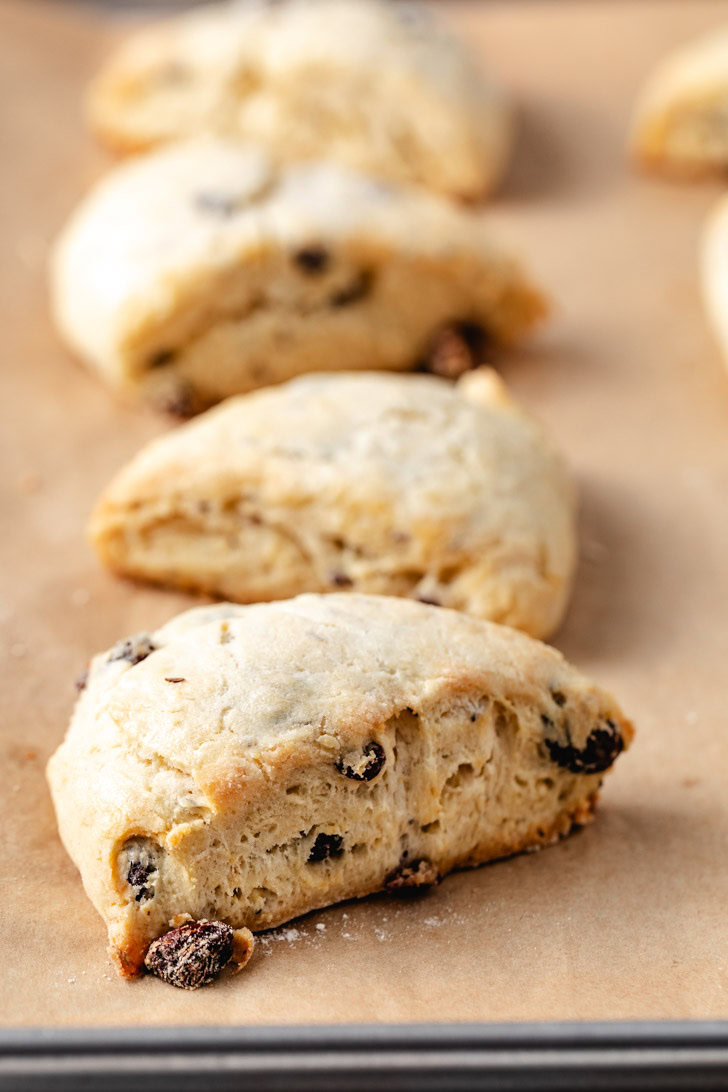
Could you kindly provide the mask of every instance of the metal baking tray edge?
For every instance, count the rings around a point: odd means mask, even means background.
[[[211,1028],[0,1029],[0,1088],[34,1092],[41,1089],[70,1090],[100,1088],[105,1092],[147,1092],[194,1092],[211,1089],[262,1092],[285,1089],[396,1092],[457,1092],[474,1089],[515,1092],[534,1090],[694,1090],[728,1088],[728,1021],[697,1022],[657,1022],[324,1026]]]

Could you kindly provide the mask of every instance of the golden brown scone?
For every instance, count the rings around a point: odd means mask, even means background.
[[[52,296],[57,323],[68,344],[113,387],[184,415],[230,395],[277,383],[307,371],[406,370],[425,364],[450,374],[468,366],[461,352],[489,338],[508,345],[527,333],[544,312],[543,300],[511,259],[493,245],[484,218],[416,189],[382,184],[332,163],[312,163],[277,169],[262,151],[226,141],[202,139],[161,149],[116,168],[103,179],[74,213],[56,248],[52,268]],[[460,333],[460,358],[441,339],[447,326]]]
[[[262,143],[279,162],[326,157],[387,180],[419,184],[455,197],[478,198],[495,188],[506,166],[513,140],[513,113],[461,45],[441,30],[431,12],[411,3],[381,3],[374,0],[285,0],[275,3],[244,2],[203,6],[136,33],[123,44],[94,82],[88,101],[91,125],[108,144],[125,151],[138,151],[163,142],[208,132]]]
[[[728,169],[728,27],[721,27],[682,47],[662,61],[646,82],[635,107],[631,135],[631,148],[635,159],[648,168],[670,175],[688,178],[724,172]]]
[[[479,368],[454,385],[434,377],[376,373],[312,375],[231,400],[158,439],[143,449],[106,489],[91,519],[91,537],[101,560],[120,574],[242,602],[288,598],[302,592],[353,591],[411,597],[515,626],[542,638],[557,627],[567,603],[576,554],[574,496],[564,464],[538,427],[511,402],[495,372]]]
[[[311,910],[388,887],[423,886],[449,871],[551,843],[590,818],[602,777],[634,733],[612,697],[580,675],[558,652],[516,631],[406,599],[355,595],[305,595],[290,601],[245,607],[223,604],[185,612],[154,634],[137,636],[94,658],[65,740],[49,762],[48,773],[63,842],[81,872],[85,889],[107,924],[111,954],[122,975],[138,974],[151,943],[182,915],[258,931]]]

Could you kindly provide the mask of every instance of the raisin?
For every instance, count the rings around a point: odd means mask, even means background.
[[[297,250],[292,256],[294,263],[298,266],[300,270],[308,274],[317,275],[325,272],[330,263],[331,257],[329,253],[324,247],[312,245]]]
[[[329,575],[329,583],[338,587],[349,587],[353,585],[353,580],[346,574],[340,571],[332,571]]]
[[[426,888],[435,886],[440,883],[441,877],[435,865],[424,857],[410,862],[402,864],[385,878],[385,888],[390,891],[406,889]]]
[[[186,681],[186,677],[165,677],[165,681],[172,683],[181,683]]]
[[[486,340],[485,332],[480,325],[462,320],[443,327],[433,338],[419,369],[449,379],[456,379],[463,374],[483,363]]]
[[[371,781],[380,773],[386,761],[386,755],[383,747],[377,741],[370,741],[363,749],[362,757],[353,764],[346,763],[341,759],[336,765],[338,770],[346,777],[358,781]]]
[[[88,682],[89,672],[88,667],[75,679],[74,684],[76,689],[79,693],[85,690]]]
[[[350,283],[333,294],[330,299],[331,306],[336,308],[346,306],[359,301],[364,298],[370,293],[374,279],[371,271],[361,271]]]
[[[309,853],[308,862],[316,862],[325,860],[331,857],[339,856],[343,851],[343,836],[335,834],[318,833]]]
[[[568,726],[565,733],[568,741],[565,745],[553,739],[546,738],[545,743],[552,761],[573,773],[582,774],[592,774],[605,771],[611,766],[624,747],[624,742],[616,724],[610,719],[606,719],[605,725],[593,729],[582,748],[575,747],[571,742]],[[554,728],[553,722],[543,714],[541,720],[546,728]]]
[[[148,950],[145,960],[147,969],[168,983],[182,989],[194,990],[210,983],[230,961],[233,955],[233,929],[224,922],[203,920],[186,923],[153,941]]]
[[[156,647],[147,634],[140,634],[120,642],[112,649],[107,658],[107,662],[126,660],[132,665],[136,665],[147,657],[151,652],[155,651]]]
[[[560,707],[564,706],[567,700],[565,695],[561,691],[557,690],[553,690],[551,693],[552,698],[556,704]]]
[[[129,885],[136,890],[135,899],[136,902],[146,901],[153,896],[153,889],[146,886],[146,881],[150,875],[156,871],[154,863],[150,861],[146,863],[139,861],[135,861],[130,864],[126,879]]]
[[[153,369],[164,366],[172,362],[176,355],[175,350],[160,350],[151,357],[148,362],[148,368]]]
[[[160,397],[156,401],[157,408],[162,412],[177,418],[187,418],[193,416],[200,408],[200,400],[191,386],[185,383],[179,383],[176,387]]]
[[[242,203],[239,196],[216,191],[204,191],[196,194],[194,199],[196,207],[202,211],[223,219],[230,218],[241,209]]]

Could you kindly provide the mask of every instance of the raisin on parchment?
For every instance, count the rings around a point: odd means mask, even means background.
[[[354,761],[345,762],[343,759],[336,763],[337,768],[345,777],[357,781],[371,781],[379,774],[386,762],[386,754],[383,747],[377,741],[370,741],[363,749],[361,756]]]
[[[179,988],[193,990],[209,984],[232,959],[234,943],[233,929],[224,922],[203,920],[186,922],[151,943],[145,959],[147,969],[166,982]]]
[[[605,771],[610,767],[624,748],[624,741],[616,724],[610,719],[606,719],[604,724],[592,730],[582,748],[572,745],[568,724],[565,731],[567,742],[562,744],[557,739],[546,737],[545,743],[552,761],[561,767],[577,774],[592,774]],[[555,730],[554,722],[548,717],[542,714],[542,722],[548,731]]]

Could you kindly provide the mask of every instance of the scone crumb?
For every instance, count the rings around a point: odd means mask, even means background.
[[[252,956],[255,944],[255,940],[253,934],[248,928],[243,927],[233,931],[233,951],[231,961],[234,965],[233,969],[233,973],[237,973],[244,968]]]

